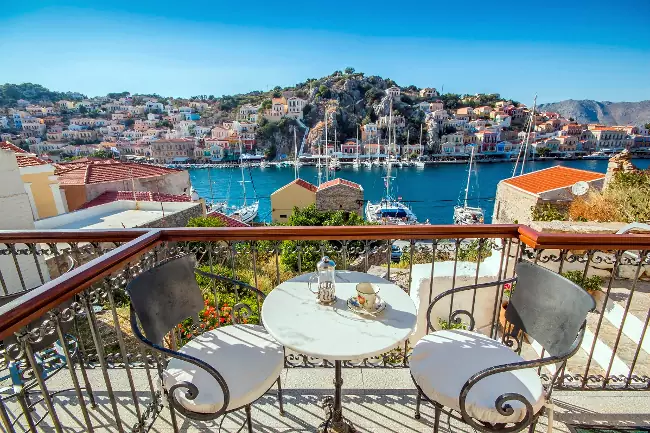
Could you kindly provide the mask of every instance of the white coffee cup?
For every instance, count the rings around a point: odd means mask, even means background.
[[[375,309],[375,305],[377,301],[378,296],[377,295],[381,289],[377,285],[370,283],[358,283],[356,286],[357,296],[357,300],[360,306],[366,310],[371,311]]]

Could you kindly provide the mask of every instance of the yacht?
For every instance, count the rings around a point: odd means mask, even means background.
[[[392,162],[390,156],[387,159],[387,174],[384,178],[386,187],[385,194],[379,202],[375,203],[368,201],[365,211],[366,220],[370,222],[382,224],[391,224],[406,225],[417,224],[417,217],[408,205],[401,202],[399,198],[393,198],[391,190],[391,180],[395,178],[391,176],[391,170]],[[389,125],[392,125],[392,102],[391,100],[390,113],[390,120]],[[389,133],[389,155],[391,146],[390,143],[390,130]]]
[[[468,171],[468,175],[463,206],[455,206],[454,209],[453,222],[457,225],[461,225],[484,224],[484,210],[479,207],[472,207],[468,206],[468,196],[470,184],[473,163],[474,155],[474,147],[472,147]]]

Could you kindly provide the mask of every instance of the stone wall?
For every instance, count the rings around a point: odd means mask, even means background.
[[[526,193],[502,181],[497,185],[497,190],[492,221],[493,224],[509,224],[513,223],[528,224],[532,223],[532,213],[531,208],[538,204],[539,198],[531,194]]]
[[[358,215],[362,215],[363,201],[364,197],[363,190],[343,184],[338,184],[317,191],[316,196],[316,208],[321,211],[328,210],[334,211],[341,210],[358,213]]]
[[[631,161],[631,153],[626,149],[620,153],[609,159],[609,161],[604,183],[604,188],[606,188],[612,181],[617,173],[620,172],[626,173],[627,172],[634,172],[638,170]]]
[[[141,228],[158,228],[181,227],[186,227],[188,222],[191,218],[204,216],[203,207],[202,203],[196,203],[195,205],[185,210],[169,214],[164,217],[136,227]]]

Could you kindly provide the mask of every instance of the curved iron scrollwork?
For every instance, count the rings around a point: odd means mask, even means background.
[[[236,304],[232,308],[232,320],[233,324],[238,324],[245,323],[244,321],[251,317],[253,314],[251,307],[247,304],[241,302]]]
[[[163,355],[184,361],[204,370],[213,377],[221,389],[224,398],[222,407],[216,412],[207,414],[194,412],[186,409],[177,398],[175,391],[179,389],[186,389],[185,397],[190,400],[194,400],[199,395],[199,391],[196,385],[186,382],[181,382],[170,387],[168,391],[168,400],[178,412],[189,418],[203,421],[216,419],[227,412],[230,401],[230,392],[227,383],[221,374],[209,364],[199,359],[186,354],[177,352],[154,343],[147,339],[142,333],[138,325],[135,311],[132,306],[130,309],[130,316],[132,332],[139,341],[151,349]]]
[[[447,296],[457,293],[466,291],[498,286],[504,284],[516,282],[516,277],[497,281],[460,287],[448,290],[436,296],[430,304],[427,310],[426,316],[427,320],[427,329],[433,332],[438,331],[433,326],[431,319],[431,315],[434,307],[439,301]],[[466,310],[459,309],[452,312],[449,317],[449,321],[455,323],[461,323],[461,316],[465,316],[469,318],[470,321],[469,326],[469,330],[473,330],[475,326],[475,320],[472,314]]]
[[[454,310],[449,317],[449,323],[459,325],[464,322],[462,322],[461,316],[465,316],[469,319],[469,323],[467,326],[467,330],[473,331],[475,326],[475,319],[472,313],[466,310],[462,309]]]

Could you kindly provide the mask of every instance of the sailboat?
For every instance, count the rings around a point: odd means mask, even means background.
[[[417,217],[407,205],[392,197],[391,184],[391,180],[395,178],[391,176],[391,168],[390,149],[392,149],[391,142],[391,135],[389,130],[389,156],[387,159],[387,175],[384,177],[386,189],[385,194],[378,203],[373,203],[368,201],[365,212],[366,218],[369,222],[384,224],[396,224],[400,225],[413,224],[417,224]],[[392,126],[392,100],[391,102],[389,116],[389,128]]]
[[[472,207],[468,206],[468,196],[470,185],[474,154],[475,147],[473,145],[472,149],[469,164],[467,181],[463,206],[454,206],[454,224],[459,225],[483,224],[484,220],[484,210],[479,207]]]
[[[245,180],[244,169],[242,145],[241,138],[239,142],[240,152],[240,164],[242,179],[240,182],[242,186],[243,198],[243,203],[241,207],[235,209],[233,213],[230,216],[243,222],[246,223],[252,222],[256,217],[258,213],[259,207],[259,201],[255,200],[252,204],[248,205],[247,203],[246,190],[245,186],[246,182],[251,182]]]

